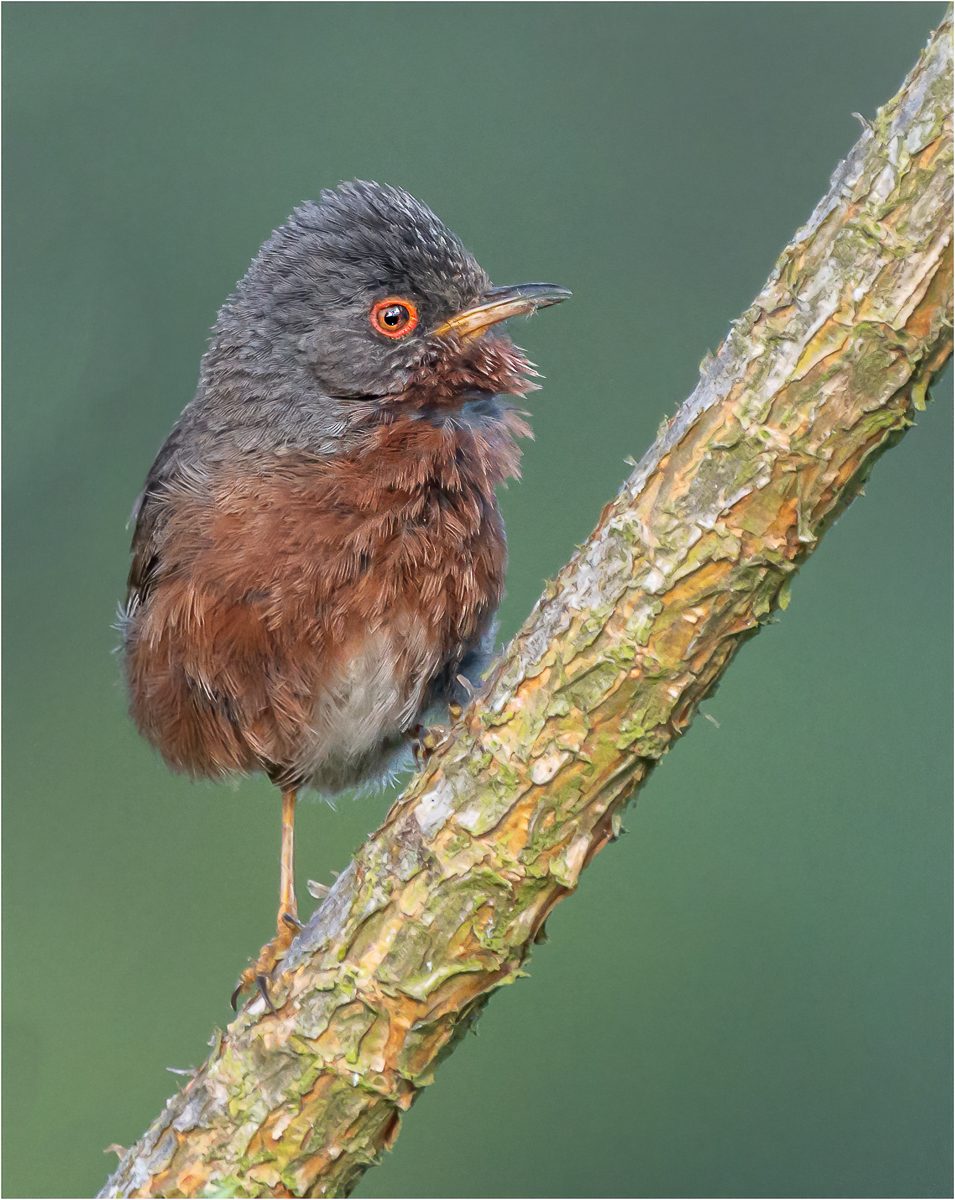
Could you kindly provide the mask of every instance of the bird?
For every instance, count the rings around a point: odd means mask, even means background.
[[[297,798],[306,787],[326,796],[390,779],[430,715],[468,702],[494,650],[495,614],[503,595],[507,548],[496,488],[520,473],[520,440],[530,433],[520,402],[536,385],[537,369],[499,327],[504,320],[559,303],[572,293],[548,282],[496,287],[476,259],[429,207],[399,187],[356,179],[322,191],[318,200],[302,203],[267,239],[218,313],[199,371],[198,386],[152,463],[135,506],[126,597],[120,611],[121,649],[132,721],[173,770],[212,779],[262,772],[281,794],[280,890],[275,934],[243,972],[231,1000],[256,987],[271,1007],[269,981],[300,928],[294,874],[294,822]]]

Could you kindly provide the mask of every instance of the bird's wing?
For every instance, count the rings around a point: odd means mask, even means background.
[[[130,612],[144,602],[158,564],[158,528],[163,506],[145,488],[137,500],[132,513],[136,523],[131,545],[131,563],[127,581],[126,610]]]
[[[170,492],[192,489],[202,485],[195,468],[191,468],[183,461],[180,444],[180,428],[176,426],[160,450],[148,473],[144,486],[134,504],[130,520],[135,523],[131,546],[131,563],[127,583],[126,610],[128,614],[144,602],[158,574],[161,559],[160,551],[167,514]]]

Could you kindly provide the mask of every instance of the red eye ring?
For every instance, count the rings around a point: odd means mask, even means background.
[[[375,303],[370,312],[370,320],[375,331],[394,340],[410,334],[418,324],[419,318],[416,306],[409,299],[398,297],[388,297]]]

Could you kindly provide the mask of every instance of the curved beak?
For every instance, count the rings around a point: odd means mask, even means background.
[[[437,327],[434,332],[437,337],[453,333],[463,339],[473,337],[488,327],[515,316],[530,314],[539,309],[559,303],[573,295],[568,289],[550,283],[529,283],[517,285],[491,288],[485,293],[481,303],[456,314]]]

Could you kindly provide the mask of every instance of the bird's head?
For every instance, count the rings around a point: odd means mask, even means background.
[[[527,362],[506,339],[488,338],[486,333],[505,319],[560,302],[571,294],[565,288],[539,283],[496,288],[471,253],[428,207],[400,188],[357,180],[323,192],[319,202],[300,205],[264,246],[220,316],[220,328],[255,327],[258,345],[242,347],[248,353],[273,355],[277,349],[311,377],[326,397],[401,403],[426,393],[452,403],[457,393],[525,391]]]

